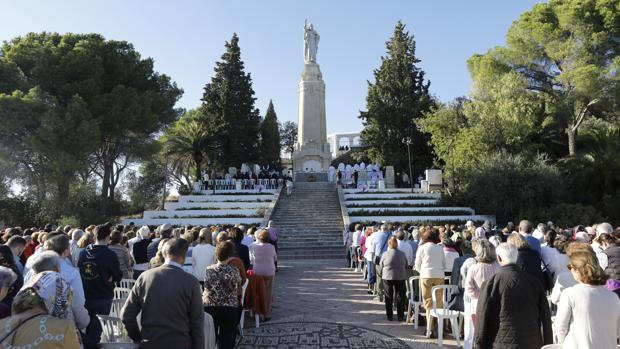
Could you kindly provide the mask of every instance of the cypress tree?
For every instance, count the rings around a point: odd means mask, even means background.
[[[216,141],[215,154],[207,154],[221,167],[226,168],[232,166],[239,168],[242,163],[257,163],[260,117],[259,110],[254,106],[255,100],[252,84],[251,75],[245,72],[240,49],[238,43],[239,39],[236,32],[230,41],[225,43],[226,52],[222,55],[220,63],[216,61],[215,74],[209,83],[205,86],[200,110],[201,118],[206,128],[213,131]]]
[[[414,168],[413,176],[432,165],[432,148],[428,144],[429,136],[419,131],[418,122],[426,112],[430,111],[434,103],[429,93],[430,82],[425,80],[425,73],[416,64],[420,62],[415,53],[416,44],[413,36],[405,30],[405,25],[399,21],[396,26],[392,38],[386,43],[387,55],[381,58],[381,67],[374,71],[375,83],[368,82],[367,111],[362,111],[359,117],[363,122],[364,128],[361,135],[364,144],[368,146],[371,159],[379,162],[383,165],[393,165],[397,171],[403,170],[408,171],[408,162],[407,147],[401,140],[406,137],[410,137],[412,141],[412,163]]]
[[[279,125],[272,101],[270,100],[265,116],[261,124],[260,129],[261,142],[260,143],[260,156],[263,164],[279,165],[280,161],[280,142]]]

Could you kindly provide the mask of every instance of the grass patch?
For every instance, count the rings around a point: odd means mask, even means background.
[[[361,210],[359,211],[349,212],[349,216],[416,216],[420,215],[425,216],[440,216],[463,215],[471,215],[471,212],[467,210],[455,210],[451,211],[445,210],[415,211],[377,211]]]
[[[179,208],[173,211],[177,211],[196,210],[231,210],[242,209],[244,208],[238,207],[224,207],[226,208],[218,207],[182,207],[184,208]]]
[[[346,201],[379,201],[400,200],[427,200],[431,199],[433,200],[438,199],[437,197],[429,196],[405,196],[401,197],[372,197],[374,198],[360,197],[356,198],[348,197],[347,196]]]
[[[430,207],[439,206],[439,203],[418,204],[406,203],[390,203],[380,204],[362,203],[358,204],[350,203],[352,204],[347,203],[346,206],[349,208],[405,208],[426,207]]]
[[[264,216],[262,215],[255,214],[249,215],[241,215],[243,216],[233,214],[229,214],[227,215],[215,215],[211,216],[207,215],[202,215],[186,216],[180,217],[176,215],[172,217],[156,216],[155,219],[194,219],[199,218],[197,219],[218,218],[261,218]]]

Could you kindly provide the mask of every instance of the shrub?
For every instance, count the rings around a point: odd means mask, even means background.
[[[479,214],[495,214],[498,221],[508,221],[532,211],[541,210],[559,203],[562,192],[562,183],[557,167],[549,163],[547,157],[542,155],[531,158],[521,155],[512,155],[505,152],[499,152],[483,157],[480,163],[464,175],[465,181],[464,191],[459,199],[464,206],[471,205]]]

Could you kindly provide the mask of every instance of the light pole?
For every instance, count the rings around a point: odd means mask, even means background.
[[[410,147],[412,143],[412,141],[411,137],[407,136],[408,137],[403,137],[402,142],[402,143],[407,145],[408,154],[409,174],[409,179],[411,188],[411,192],[414,193],[414,186],[412,178],[412,173],[411,158]]]

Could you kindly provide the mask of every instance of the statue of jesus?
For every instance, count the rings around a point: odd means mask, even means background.
[[[304,26],[304,55],[305,63],[316,63],[316,56],[318,48],[318,45],[320,38],[319,34],[315,31],[313,25],[308,23],[306,19]]]

